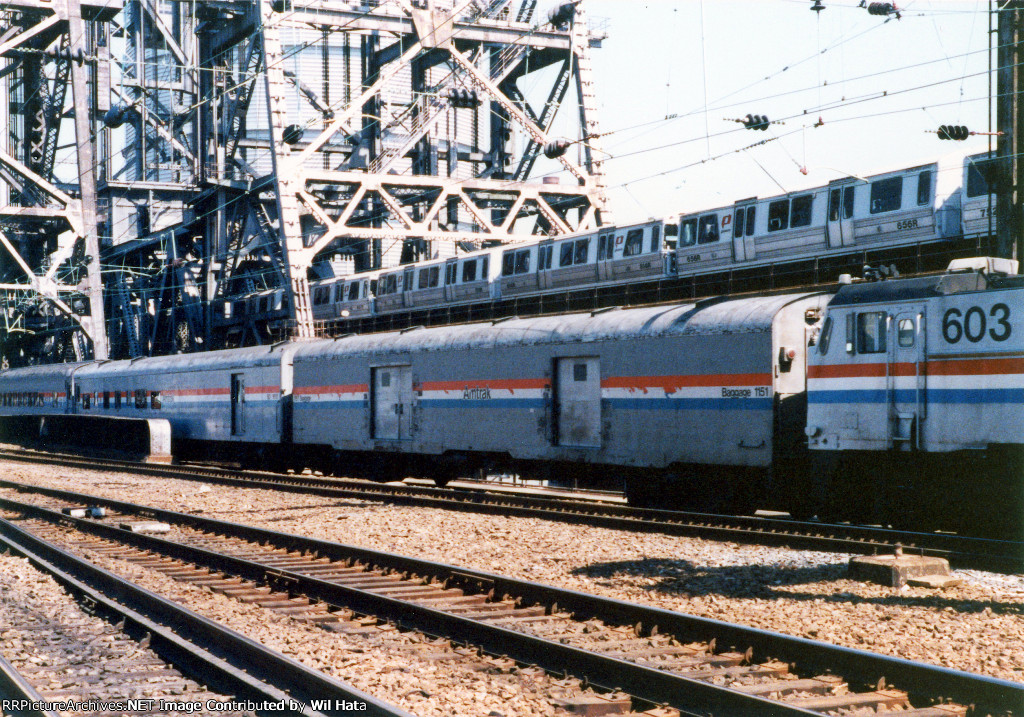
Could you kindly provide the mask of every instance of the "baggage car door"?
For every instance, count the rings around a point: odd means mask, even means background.
[[[557,445],[564,446],[600,448],[601,444],[601,394],[599,357],[570,357],[556,359],[556,375]]]
[[[412,375],[410,366],[387,366],[373,368],[373,435],[374,439],[395,440],[411,439],[412,399]]]
[[[890,420],[890,444],[893,448],[907,450],[919,448],[921,443],[922,422],[925,418],[926,404],[926,386],[925,307],[901,307],[894,312],[892,318],[892,340],[890,348],[887,387],[887,398]]]

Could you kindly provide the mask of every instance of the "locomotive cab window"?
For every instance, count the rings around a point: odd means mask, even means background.
[[[871,214],[900,210],[902,202],[902,188],[903,180],[901,176],[877,181],[871,184],[870,209]]]
[[[359,297],[359,282],[353,282],[349,284],[348,291],[348,300],[351,301],[357,300]]]
[[[915,323],[913,319],[909,318],[904,318],[899,321],[898,328],[898,345],[904,348],[913,347],[915,339]]]
[[[865,312],[857,314],[857,351],[862,354],[873,353],[884,353],[886,349],[886,342],[887,316],[885,312]]]
[[[822,356],[827,355],[829,348],[833,324],[833,320],[831,316],[826,318],[818,340],[818,353]]]
[[[787,229],[789,225],[789,200],[779,200],[769,204],[768,215],[768,231],[778,231]]]

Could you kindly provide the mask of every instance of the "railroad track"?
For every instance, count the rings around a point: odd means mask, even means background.
[[[313,716],[350,713],[335,705],[363,703],[365,713],[389,717],[410,717],[407,712],[387,704],[289,658],[95,566],[5,520],[0,520],[0,550],[28,559],[34,568],[52,577],[79,606],[59,608],[52,596],[43,611],[10,599],[5,605],[4,642],[16,645],[20,666],[0,657],[0,692],[5,698],[4,714],[54,717],[60,713],[84,711],[97,714],[150,713],[167,714],[263,714],[269,709]],[[331,708],[310,709],[310,700],[328,698]]]
[[[325,628],[343,630],[383,621],[462,644],[501,658],[574,677],[601,690],[566,706],[581,713],[670,715],[712,713],[762,715],[819,714],[866,708],[903,710],[914,717],[938,717],[1018,714],[1024,699],[1024,685],[908,661],[438,563],[76,493],[26,486],[36,501],[0,500],[1,509],[19,514],[30,531],[106,557],[127,561],[268,609],[300,614]],[[121,528],[142,517],[169,525],[165,538]],[[71,517],[60,510],[89,505],[111,511],[99,520]]]
[[[1024,543],[939,533],[908,532],[868,526],[797,521],[774,518],[719,515],[635,508],[600,501],[575,500],[508,493],[379,483],[305,475],[262,473],[188,464],[171,466],[66,455],[52,455],[20,450],[0,450],[0,459],[49,464],[96,470],[120,470],[148,475],[330,497],[381,501],[397,504],[551,520],[625,530],[649,532],[806,549],[864,554],[890,553],[899,545],[906,553],[945,558],[954,566],[1018,573],[1024,571]]]

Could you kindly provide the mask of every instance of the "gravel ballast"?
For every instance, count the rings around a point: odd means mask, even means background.
[[[1006,679],[1024,681],[1024,581],[1023,577],[964,570],[953,571],[964,584],[941,591],[919,588],[895,589],[846,579],[848,555],[716,542],[700,539],[626,532],[525,518],[512,518],[212,485],[188,481],[5,462],[0,462],[0,475],[7,479],[79,491],[283,531],[455,564],[612,597]],[[417,704],[413,711],[430,713],[434,704]],[[347,680],[353,677],[347,672],[337,675]]]

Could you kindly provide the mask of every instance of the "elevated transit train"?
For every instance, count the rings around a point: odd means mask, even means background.
[[[237,460],[248,465],[394,480],[409,476],[431,477],[440,484],[479,471],[503,471],[535,478],[574,478],[582,485],[625,486],[630,503],[723,512],[771,508],[812,516],[1011,535],[1021,532],[1024,434],[1024,278],[1017,277],[1015,261],[981,259],[957,262],[944,275],[844,284],[834,291],[715,298],[694,303],[506,320],[186,355],[15,369],[0,373],[0,416],[86,415],[168,419],[177,455]]]
[[[987,154],[975,154],[861,178],[845,177],[816,188],[774,197],[744,199],[727,206],[626,226],[607,226],[591,232],[547,238],[532,238],[520,244],[315,282],[311,286],[313,317],[325,322],[522,298],[566,291],[708,275],[732,271],[753,276],[760,270],[864,252],[878,255],[917,245],[943,246],[990,236],[995,203],[986,181],[991,163]],[[254,313],[274,300],[262,294],[225,306],[225,311]]]

